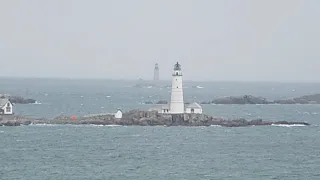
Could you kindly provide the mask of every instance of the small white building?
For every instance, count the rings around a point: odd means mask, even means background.
[[[12,115],[13,113],[13,104],[8,100],[10,99],[8,99],[3,96],[1,97],[0,98],[0,114],[5,115]]]
[[[163,104],[165,105],[162,105],[160,114],[161,113],[169,113],[170,111],[170,105],[168,104]]]
[[[186,108],[186,113],[195,114],[202,114],[202,108],[198,103],[194,102],[195,103],[189,104]]]
[[[115,114],[115,116],[114,114],[115,118],[120,119],[122,118],[122,112],[119,108],[118,110]]]

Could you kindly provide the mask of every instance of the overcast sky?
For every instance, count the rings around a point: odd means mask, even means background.
[[[159,63],[161,79],[170,79],[174,63],[178,61],[182,64],[184,79],[195,80],[229,81],[297,81],[301,82],[314,81],[320,82],[320,10],[320,0],[314,0],[89,0],[0,0],[0,76],[47,77],[126,79],[152,79],[154,64]]]

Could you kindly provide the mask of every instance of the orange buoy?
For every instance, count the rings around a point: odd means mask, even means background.
[[[71,118],[72,120],[76,120],[76,116],[72,116]]]

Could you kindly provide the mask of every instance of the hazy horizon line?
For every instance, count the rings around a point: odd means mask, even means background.
[[[10,76],[0,76],[0,79],[8,79],[8,80],[12,79],[16,79],[20,80],[25,79],[33,80],[31,79],[49,80],[47,79],[54,80],[97,80],[116,81],[135,81],[140,82],[138,81],[145,82],[155,82],[152,78],[148,79],[139,79],[119,78],[105,78],[91,77],[87,78],[81,77],[33,77]],[[189,82],[203,82],[222,83],[273,83],[292,84],[320,84],[320,82],[316,82],[307,81],[309,82],[293,81],[277,81],[263,80],[259,81],[241,80],[199,80],[185,79],[182,81]],[[159,82],[171,82],[171,79],[160,79]]]

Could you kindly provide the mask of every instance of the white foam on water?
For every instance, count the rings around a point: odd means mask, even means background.
[[[100,127],[105,125],[99,125],[93,124],[89,124],[89,126],[97,126]]]
[[[51,124],[41,123],[37,123],[35,124],[31,123],[30,126],[59,126],[59,124]],[[60,126],[63,125],[62,123]]]
[[[121,127],[123,125],[106,125],[104,126],[113,127]]]
[[[210,125],[210,127],[223,127],[220,125]]]
[[[307,125],[299,124],[290,124],[292,125],[284,124],[272,124],[271,126],[285,127],[303,127]]]
[[[103,126],[108,127],[120,127],[123,125],[101,125],[93,124],[89,124],[89,126],[92,126],[105,127]]]
[[[131,135],[128,136],[132,137],[138,137],[142,136],[138,134],[135,134]]]
[[[36,102],[32,104],[40,105],[43,104],[41,102],[35,101]]]
[[[40,124],[30,124],[30,126],[89,126],[93,127],[91,126],[100,127],[105,127],[103,126],[110,127],[122,127],[122,125],[105,125],[89,124],[50,124],[42,123]]]

